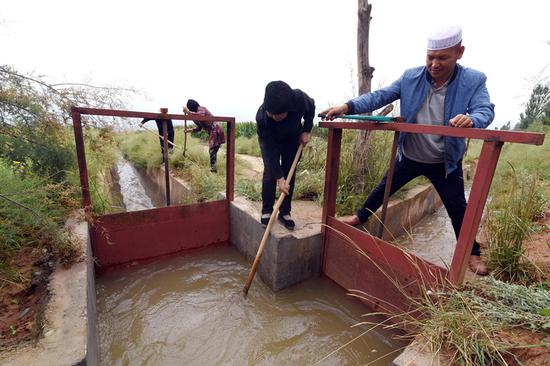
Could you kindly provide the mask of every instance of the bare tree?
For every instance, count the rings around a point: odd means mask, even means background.
[[[371,91],[371,82],[375,68],[369,65],[369,36],[372,4],[369,4],[368,0],[358,0],[358,15],[357,38],[358,79],[358,89],[360,95]],[[356,173],[356,182],[360,184],[368,168],[367,164],[370,141],[370,135],[369,131],[358,131],[354,147],[356,154],[354,154],[354,164],[357,168]]]
[[[372,4],[369,4],[368,0],[358,0],[358,16],[357,39],[358,76],[359,95],[372,91],[371,90],[371,82],[375,68],[370,66],[369,59],[369,36]]]

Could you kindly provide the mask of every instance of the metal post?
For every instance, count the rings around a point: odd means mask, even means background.
[[[451,283],[457,285],[462,283],[471,251],[481,219],[499,157],[503,142],[485,141],[483,145],[467,205],[461,228],[451,265],[449,274]]]
[[[394,173],[398,142],[399,136],[399,131],[394,132],[394,136],[389,167],[387,175],[382,209],[381,216],[381,221],[379,225],[377,237],[382,238],[384,232],[386,215],[388,202]]]
[[[89,187],[88,174],[86,160],[82,126],[81,121],[81,114],[73,110],[72,113],[73,126],[76,146],[77,157],[79,169],[82,194],[82,198],[83,206],[86,212],[89,212],[91,209],[91,197]]]
[[[168,140],[167,125],[168,121],[165,119],[162,120],[163,144],[163,154],[165,174],[166,201],[166,205],[170,207],[170,177],[169,173],[168,150]],[[161,113],[167,113],[167,110],[161,109]]]
[[[234,172],[235,150],[235,121],[229,121],[226,123],[227,129],[227,136],[228,134],[226,149],[226,197],[228,201],[233,201],[234,197]]]
[[[326,226],[328,221],[328,217],[330,216],[334,217],[336,209],[336,200],[338,189],[339,167],[341,146],[342,134],[342,130],[335,128],[329,128],[328,136],[327,155],[327,161],[325,177],[324,195],[324,199],[322,215],[322,219],[323,247],[322,268],[325,268],[327,230]]]

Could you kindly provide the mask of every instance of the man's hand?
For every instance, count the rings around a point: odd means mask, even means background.
[[[286,195],[290,194],[289,193],[289,190],[290,188],[283,177],[277,179],[277,184],[280,191]]]
[[[183,112],[186,114],[189,114],[189,110],[185,105],[183,108]]]
[[[342,104],[342,105],[335,107],[330,108],[320,113],[327,115],[324,119],[328,120],[332,120],[337,117],[337,116],[346,114],[348,111],[348,105],[346,104]]]
[[[459,127],[468,128],[473,127],[473,123],[472,119],[468,116],[463,114],[459,114],[453,118],[449,120],[449,125],[455,127]]]
[[[311,138],[311,133],[307,132],[302,132],[300,136],[300,143],[305,146],[307,145]]]

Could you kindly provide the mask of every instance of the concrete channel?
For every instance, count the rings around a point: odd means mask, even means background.
[[[87,224],[82,218],[72,218],[67,224],[79,239],[85,253],[83,260],[68,269],[59,268],[54,272],[50,288],[52,295],[47,310],[47,320],[44,335],[36,345],[15,351],[2,360],[3,365],[98,365],[98,341],[94,266]],[[288,232],[277,223],[273,229],[269,244],[260,264],[259,274],[263,282],[275,292],[302,282],[309,278],[319,276],[321,272],[322,239],[320,222],[321,208],[310,202],[296,204],[293,213],[298,226],[294,232]],[[264,231],[259,222],[259,204],[238,197],[230,204],[231,244],[249,260],[253,259]],[[406,228],[433,212],[442,204],[431,186],[422,186],[411,190],[404,199],[391,201],[388,210],[388,226],[393,234],[400,233]],[[164,174],[162,168],[137,169],[141,180],[148,192],[153,192],[152,199],[155,204],[163,204]],[[440,364],[427,349],[414,342],[393,362],[396,366]],[[175,177],[171,177],[171,192],[174,202],[184,202],[193,194],[186,183]]]

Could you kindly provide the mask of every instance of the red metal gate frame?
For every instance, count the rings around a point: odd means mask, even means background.
[[[115,117],[182,120],[213,122],[226,122],[228,131],[226,159],[226,194],[223,200],[192,205],[176,206],[98,216],[92,217],[90,230],[93,254],[99,266],[106,266],[173,253],[181,250],[195,248],[213,244],[228,244],[230,236],[229,204],[234,198],[234,166],[235,118],[229,117],[187,115],[73,107],[72,116],[80,178],[83,206],[88,216],[91,216],[91,203],[81,115],[90,115]],[[165,163],[167,206],[170,206],[169,183],[169,166]],[[164,139],[166,141],[166,128],[164,124]],[[165,142],[164,151],[166,156],[167,150]]]
[[[427,287],[448,281],[455,285],[461,284],[464,278],[469,255],[479,226],[502,146],[506,142],[542,145],[544,140],[544,133],[534,133],[450,127],[405,123],[351,122],[320,122],[319,127],[328,128],[327,160],[322,218],[323,228],[323,272],[345,288],[360,290],[366,301],[375,307],[393,312],[406,309],[406,293],[413,296],[414,290],[395,289],[397,283],[408,289],[412,283],[422,284]],[[477,139],[484,141],[467,205],[464,218],[450,268],[439,267],[407,252],[381,239],[382,232],[378,233],[378,238],[356,228],[343,223],[335,217],[342,133],[343,129],[375,131],[394,131],[392,154],[388,171],[388,182],[393,178],[399,132],[418,133]],[[383,229],[389,193],[386,189],[381,218]],[[357,248],[351,251],[344,246],[352,240]]]

